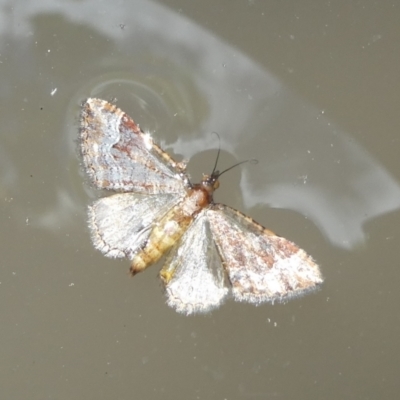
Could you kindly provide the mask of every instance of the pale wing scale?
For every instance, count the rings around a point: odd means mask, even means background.
[[[148,238],[152,225],[180,200],[180,197],[175,194],[168,194],[148,195],[133,193],[121,193],[97,200],[93,205],[89,207],[89,227],[91,231],[93,243],[95,247],[108,257],[125,257],[132,258],[133,255]]]
[[[265,302],[284,301],[303,294],[317,288],[323,281],[318,267],[310,256],[297,246],[286,239],[277,236],[256,223],[252,219],[229,207],[221,204],[215,204],[207,212],[211,231],[218,248],[232,285],[232,292],[235,300],[259,304]]]
[[[82,107],[80,136],[81,140],[81,149],[85,166],[94,185],[98,188],[128,192],[133,191],[141,193],[183,193],[186,182],[181,176],[185,168],[185,164],[175,162],[171,157],[157,146],[149,135],[142,132],[139,127],[127,114],[115,106],[103,100],[92,98],[88,98]]]
[[[206,212],[202,211],[196,218],[179,242],[171,251],[167,258],[165,265],[160,274],[172,274],[172,278],[166,285],[167,304],[179,312],[187,315],[194,313],[205,313],[221,305],[224,299],[229,293],[226,276],[217,250],[211,234],[207,218]]]

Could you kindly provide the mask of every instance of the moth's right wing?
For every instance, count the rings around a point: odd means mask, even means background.
[[[277,235],[263,227],[247,216],[223,204],[213,204],[207,212],[211,232],[232,285],[232,293],[235,300],[259,304],[264,302],[285,301],[317,289],[323,281],[319,268],[312,258],[296,245],[288,240]]]
[[[205,313],[219,306],[230,292],[230,286],[211,233],[206,213],[204,209],[195,219],[181,239],[170,252],[162,269],[160,275],[165,285],[167,300],[167,304],[179,312],[184,314]]]
[[[111,257],[125,257],[132,259],[133,255],[146,241],[154,224],[159,219],[165,215],[167,211],[180,201],[181,196],[174,194],[165,194],[149,195],[134,193],[121,193],[97,200],[94,204],[89,207],[89,227],[91,231],[92,239],[94,246],[106,256]]]

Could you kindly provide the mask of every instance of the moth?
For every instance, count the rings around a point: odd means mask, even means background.
[[[177,162],[157,145],[149,134],[144,132],[127,114],[109,102],[89,97],[82,105],[80,121],[80,145],[84,166],[94,187],[117,192],[109,197],[101,198],[89,207],[89,226],[94,247],[108,257],[125,257],[131,260],[130,272],[134,275],[155,263],[165,255],[165,262],[159,274],[164,285],[168,305],[183,314],[205,313],[217,307],[228,297],[258,305],[266,302],[285,301],[316,289],[323,281],[319,268],[312,258],[292,242],[277,235],[262,226],[249,217],[231,207],[213,202],[213,193],[218,188],[220,172],[214,170],[210,175],[204,175],[200,183],[193,185],[185,171],[187,165],[183,162]]]

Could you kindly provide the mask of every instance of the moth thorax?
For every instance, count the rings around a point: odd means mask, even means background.
[[[190,202],[194,208],[199,209],[203,208],[209,205],[212,200],[212,191],[210,192],[207,188],[202,185],[195,185],[191,190],[188,197],[190,200]]]

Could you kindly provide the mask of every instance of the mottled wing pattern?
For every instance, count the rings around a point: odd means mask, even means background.
[[[232,292],[235,300],[259,304],[265,302],[283,301],[301,295],[314,289],[323,281],[318,267],[310,256],[293,243],[272,233],[245,215],[225,205],[216,204],[207,209],[207,214],[212,234],[217,246],[232,285]]]
[[[105,255],[109,257],[127,257],[131,259],[133,255],[143,244],[147,239],[151,231],[152,225],[180,200],[180,196],[173,194],[168,194],[148,195],[133,193],[122,193],[99,199],[93,205],[89,207],[89,227],[91,231],[93,244],[99,250]]]
[[[219,306],[229,292],[227,278],[210,231],[206,210],[202,210],[180,240],[171,251],[160,274],[166,286],[167,303],[177,311],[186,314],[207,312]]]
[[[149,135],[142,132],[137,124],[125,113],[115,106],[103,100],[90,98],[82,105],[80,138],[84,164],[94,185],[98,188],[127,192],[132,191],[142,193],[183,193],[185,181],[181,178],[181,174],[185,169],[185,165],[174,161],[171,157],[157,146]]]

